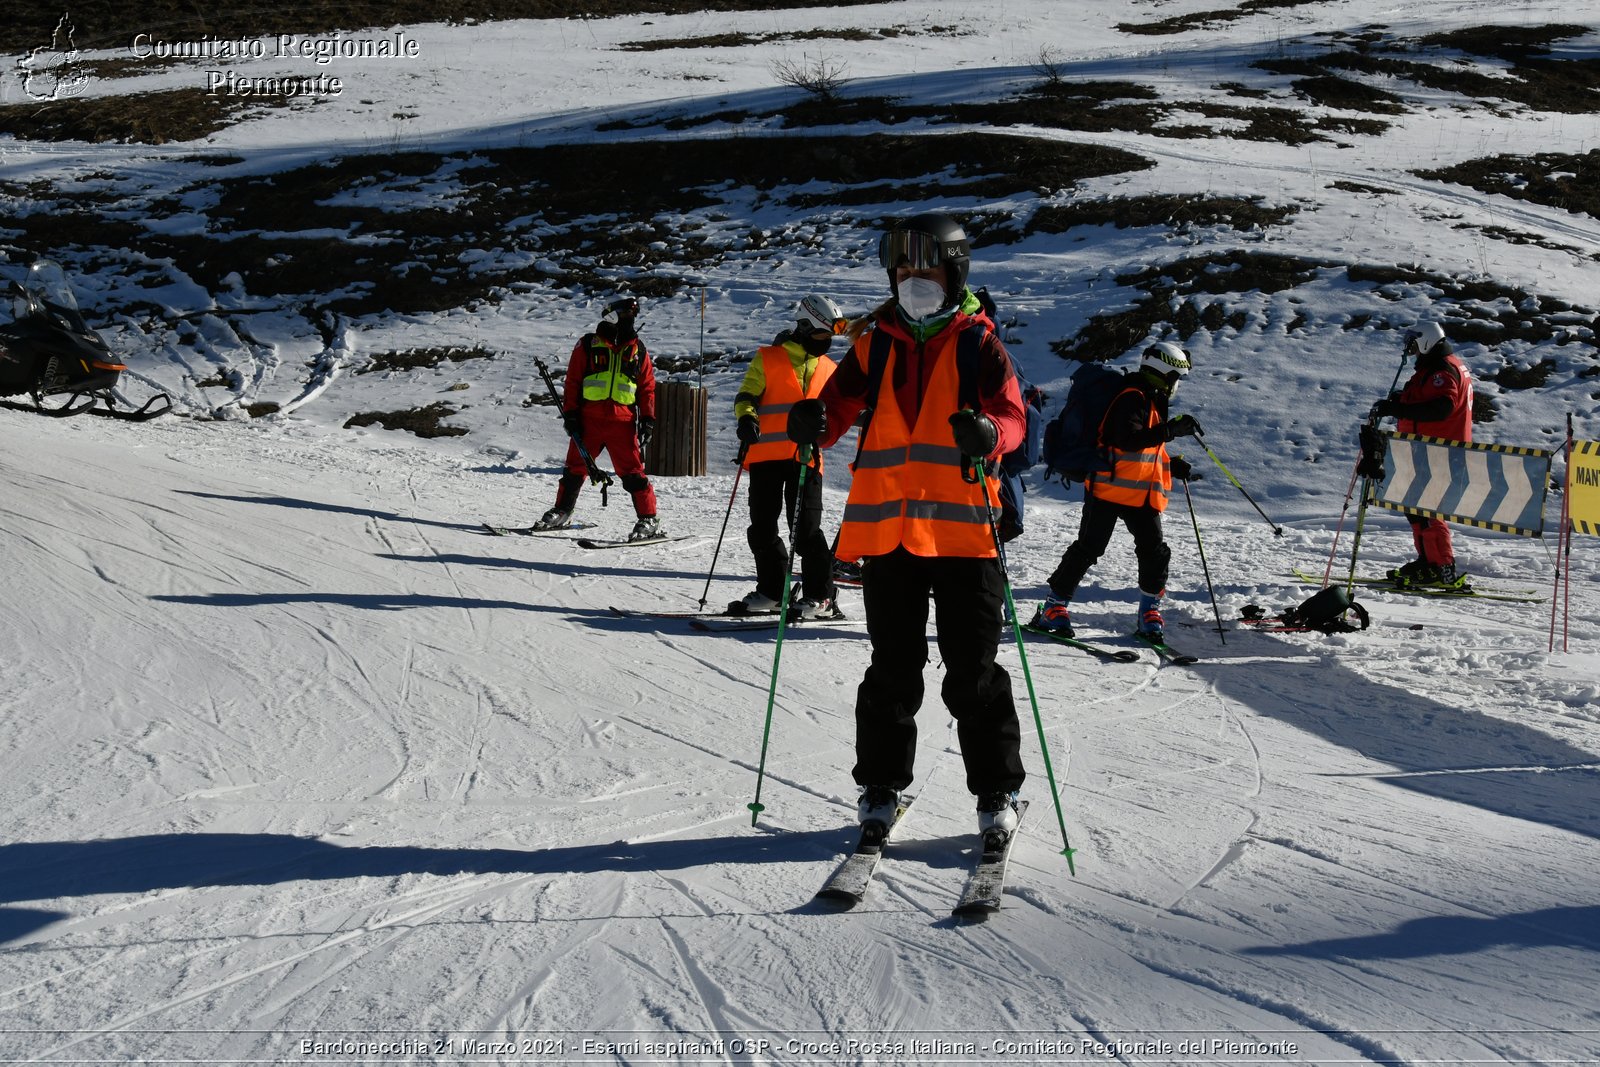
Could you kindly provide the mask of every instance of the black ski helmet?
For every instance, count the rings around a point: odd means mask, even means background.
[[[942,265],[946,275],[946,300],[940,311],[958,305],[965,287],[970,267],[970,244],[961,224],[944,213],[926,212],[895,222],[879,241],[880,264],[886,269],[891,290],[898,299],[896,268],[905,262],[915,269],[928,269]]]

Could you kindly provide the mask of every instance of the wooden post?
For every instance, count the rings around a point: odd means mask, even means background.
[[[647,473],[653,476],[705,476],[707,461],[707,389],[684,382],[659,382],[657,386],[656,428],[645,458]]]

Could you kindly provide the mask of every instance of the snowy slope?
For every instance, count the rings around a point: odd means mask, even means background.
[[[1431,309],[1425,286],[1384,297],[1331,276],[1251,300],[1252,324],[1192,336],[1199,372],[1179,397],[1284,535],[1280,538],[1209,463],[1192,501],[1226,634],[1217,635],[1187,506],[1171,511],[1173,641],[1205,657],[1198,666],[1106,665],[1042,642],[1024,649],[1062,808],[1059,822],[1036,733],[1024,735],[1031,808],[1002,913],[978,926],[949,917],[974,842],[953,733],[935,698],[925,709],[913,817],[865,903],[844,916],[810,899],[852,837],[852,697],[869,655],[861,623],[790,632],[782,646],[759,825],[750,825],[774,653],[772,634],[705,634],[673,621],[617,617],[609,606],[693,610],[702,595],[731,490],[732,426],[713,425],[709,476],[656,483],[676,546],[593,554],[562,538],[485,537],[479,521],[526,521],[549,504],[565,440],[547,408],[524,408],[531,353],[558,359],[595,316],[585,295],[517,292],[495,309],[363,318],[342,337],[345,373],[307,374],[323,343],[288,313],[249,347],[218,325],[191,351],[140,351],[134,329],[107,330],[132,367],[130,394],[170,388],[193,416],[211,407],[182,375],[226,366],[292,411],[262,420],[169,418],[137,426],[0,413],[0,556],[9,589],[0,606],[0,1060],[337,1062],[1594,1062],[1600,1054],[1593,976],[1600,939],[1600,560],[1582,538],[1573,555],[1568,650],[1548,653],[1554,559],[1543,541],[1458,529],[1457,550],[1486,586],[1535,590],[1542,603],[1425,601],[1370,594],[1373,629],[1339,638],[1234,629],[1245,604],[1284,609],[1311,595],[1288,571],[1349,560],[1354,423],[1396,372],[1396,331],[1345,327],[1367,313],[1413,322]],[[1261,237],[1297,255],[1470,270],[1581,306],[1594,300],[1600,227],[1594,218],[1409,177],[1411,170],[1500,151],[1590,150],[1596,117],[1442,108],[1345,151],[1110,133],[1062,137],[1135,149],[1158,163],[1091,192],[1218,190],[1305,202],[1309,209]],[[699,99],[681,53],[611,53],[617,41],[826,25],[959,24],[966,5],[897,3],[836,10],[417,29],[435,74],[368,71],[361,96],[376,113],[415,108],[415,143],[441,149],[583,137],[632,108],[722,109],[725,95],[771,96],[773,45],[690,57],[723,81]],[[1386,22],[1414,34],[1482,24],[1570,21],[1555,5],[1439,5],[1420,23],[1379,3],[1309,4],[1172,37],[1130,37],[1110,27],[1169,7],[1005,2],[988,41],[952,34],[838,45],[866,73],[934,99],[1023,80],[1047,39],[1087,75],[1161,81],[1198,93],[1293,37]],[[1108,278],[1231,237],[1106,229],[980,249],[973,277],[1006,297],[1029,376],[1060,394],[1068,370],[1046,347],[1127,297]],[[708,278],[708,333],[721,351],[763,343],[811,289],[863,308],[881,295],[882,275],[853,239],[741,261]],[[1548,388],[1511,393],[1481,439],[1549,447],[1567,412],[1596,437],[1589,341],[1461,346],[1476,372],[1554,359]],[[357,148],[375,136],[350,99],[258,118],[201,145],[263,171]],[[184,188],[196,149],[0,143],[6,182],[114,173],[155,190]],[[1026,537],[1007,547],[1019,611],[1029,611],[1077,521],[1077,501],[1035,483]],[[340,428],[350,413],[431,402],[468,383],[459,439]],[[1132,551],[1119,540],[1084,585],[1079,617],[1113,636],[1132,620]],[[481,340],[509,358],[380,375],[349,374],[365,352]],[[698,350],[699,295],[646,303],[645,336],[658,353]],[[713,606],[747,591],[753,578],[736,512],[707,594]],[[1372,509],[1362,539],[1363,571],[1409,558],[1404,520]],[[1537,232],[1577,252],[1486,240],[1461,220]],[[586,491],[580,515],[620,535],[632,510]],[[174,277],[166,296],[197,310],[238,298]],[[738,368],[707,375],[714,413],[731,405]],[[733,196],[747,226],[778,226],[782,213]],[[85,278],[85,304],[118,301],[111,273]],[[836,460],[825,491],[833,523],[846,489]],[[1024,665],[1013,644],[1001,651],[1022,698]],[[1339,179],[1396,190],[1387,197],[1329,188]]]

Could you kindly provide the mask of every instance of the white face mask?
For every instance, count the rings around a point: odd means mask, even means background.
[[[898,283],[898,303],[900,308],[909,319],[921,320],[937,312],[946,300],[946,292],[943,285],[934,280],[918,277],[909,277]]]

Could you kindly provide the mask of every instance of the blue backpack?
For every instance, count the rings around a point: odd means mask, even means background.
[[[1086,482],[1095,474],[1109,474],[1114,466],[1109,450],[1099,444],[1099,429],[1113,400],[1128,385],[1125,373],[1098,362],[1085,362],[1072,376],[1064,407],[1043,430],[1043,459],[1048,473],[1057,472],[1065,483]]]

